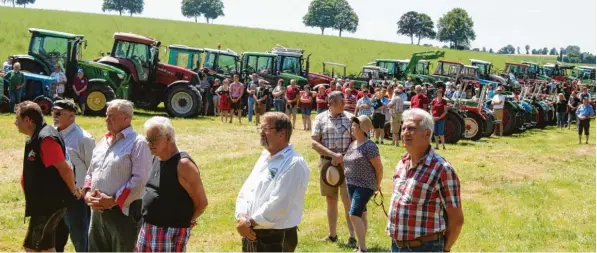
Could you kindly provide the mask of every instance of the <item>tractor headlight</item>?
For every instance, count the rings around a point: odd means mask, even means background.
[[[122,74],[117,74],[118,78],[123,79],[124,77],[124,75]]]

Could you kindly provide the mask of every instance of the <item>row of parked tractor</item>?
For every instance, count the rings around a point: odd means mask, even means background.
[[[20,63],[27,82],[22,98],[38,102],[45,113],[50,113],[53,98],[50,87],[55,80],[50,77],[54,64],[59,63],[67,77],[65,97],[74,98],[72,83],[78,69],[82,69],[89,80],[87,91],[85,115],[103,115],[108,101],[117,98],[127,99],[135,103],[136,107],[152,110],[163,102],[169,115],[175,117],[193,117],[198,115],[203,106],[199,76],[206,75],[210,82],[216,79],[231,78],[234,73],[238,73],[243,81],[248,81],[251,74],[255,73],[270,84],[275,84],[281,78],[287,86],[292,78],[301,86],[328,85],[333,79],[344,78],[354,80],[357,88],[366,83],[395,79],[402,83],[409,79],[416,84],[430,84],[429,91],[439,88],[445,88],[445,83],[451,80],[459,84],[460,93],[477,90],[475,98],[458,98],[450,100],[450,110],[447,117],[446,132],[446,142],[454,143],[463,138],[475,140],[492,134],[494,127],[491,104],[485,97],[489,89],[500,85],[506,88],[507,101],[504,116],[504,135],[508,135],[534,127],[542,128],[555,122],[555,110],[556,94],[542,94],[542,88],[551,81],[589,84],[594,91],[595,67],[577,67],[558,64],[539,65],[531,62],[515,63],[506,63],[504,69],[494,70],[491,62],[471,59],[469,64],[443,60],[445,51],[432,51],[415,53],[408,59],[378,59],[365,65],[358,75],[348,75],[344,64],[325,62],[321,73],[310,72],[310,54],[306,55],[304,50],[277,45],[267,52],[244,52],[240,54],[230,49],[222,49],[220,45],[215,49],[177,45],[170,45],[161,50],[161,41],[144,36],[128,33],[115,33],[113,46],[110,52],[93,60],[83,60],[83,52],[88,43],[84,36],[48,30],[30,28],[31,37],[27,55],[16,55],[12,56]],[[0,99],[0,111],[7,110],[8,98],[3,95]],[[162,50],[167,55],[167,63],[161,62],[159,55]],[[431,60],[439,59],[433,73]]]

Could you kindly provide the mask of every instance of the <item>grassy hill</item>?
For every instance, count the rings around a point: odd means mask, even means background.
[[[44,10],[33,10],[20,8],[0,7],[0,30],[4,32],[0,38],[0,55],[1,59],[11,54],[26,53],[30,36],[27,29],[34,27],[85,35],[89,43],[83,57],[89,59],[99,56],[100,52],[110,51],[113,41],[112,37],[115,32],[130,32],[152,37],[161,41],[162,45],[183,44],[195,47],[203,47],[216,48],[219,42],[223,48],[229,48],[239,53],[247,51],[267,51],[277,44],[289,47],[306,49],[307,54],[311,54],[311,71],[318,72],[322,70],[321,61],[329,61],[347,64],[349,73],[358,73],[361,67],[377,58],[392,58],[401,59],[410,58],[411,53],[439,49],[414,45],[310,34],[209,24],[199,24],[188,22],[82,13]],[[447,50],[445,59],[467,63],[470,58],[492,61],[495,67],[502,69],[506,61],[515,61],[530,60],[542,63],[555,61],[552,57],[538,58],[534,56],[510,56],[468,51]],[[161,60],[167,59],[163,54]]]

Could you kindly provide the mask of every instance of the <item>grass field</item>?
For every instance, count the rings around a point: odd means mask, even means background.
[[[452,250],[469,252],[490,251],[595,251],[595,137],[595,122],[592,122],[590,145],[578,145],[575,130],[560,130],[550,127],[544,130],[531,130],[517,136],[498,138],[493,137],[476,142],[461,141],[456,145],[449,145],[447,151],[440,151],[455,167],[461,180],[465,223],[460,238]],[[222,124],[214,117],[195,119],[173,119],[179,147],[191,154],[199,165],[209,200],[209,206],[193,231],[188,251],[240,251],[240,237],[236,234],[233,216],[236,196],[261,151],[256,130],[253,124]],[[24,198],[19,185],[24,138],[13,125],[14,115],[0,115],[0,160],[0,251],[19,251],[27,228],[23,222]],[[310,133],[298,129],[291,140],[297,151],[303,155],[312,171],[306,197],[303,219],[299,227],[299,251],[352,251],[341,244],[332,244],[317,242],[327,233],[325,201],[319,194],[316,164],[318,156],[310,147]],[[369,251],[389,251],[389,240],[384,231],[386,220],[381,209],[369,202],[370,229],[368,235]],[[384,169],[383,191],[386,195],[384,201],[388,204],[391,193],[391,174],[404,149],[381,144],[380,148]],[[98,139],[105,131],[103,118],[79,117],[78,123]],[[142,124],[151,114],[138,111],[133,123],[136,131],[142,131]],[[341,218],[339,235],[342,242],[347,240],[347,228]]]
[[[156,38],[161,41],[162,45],[181,44],[196,47],[216,48],[218,43],[222,43],[222,48],[229,48],[239,53],[250,51],[266,51],[278,44],[288,47],[296,47],[305,49],[307,54],[311,54],[311,72],[322,72],[321,61],[328,61],[347,64],[349,73],[358,74],[362,66],[378,58],[406,59],[416,52],[434,50],[446,50],[445,60],[459,61],[468,64],[470,57],[493,62],[495,68],[503,69],[505,61],[519,62],[523,60],[537,61],[538,63],[555,62],[555,58],[547,56],[539,59],[535,56],[527,56],[523,55],[511,56],[469,51],[458,51],[412,45],[330,36],[228,26],[132,17],[126,17],[81,13],[4,7],[0,7],[0,30],[4,32],[0,38],[0,59],[12,54],[26,54],[30,35],[27,29],[34,27],[85,35],[89,43],[83,58],[90,59],[98,57],[101,52],[107,52],[111,50],[114,32],[131,32]],[[162,51],[161,60],[167,60]]]

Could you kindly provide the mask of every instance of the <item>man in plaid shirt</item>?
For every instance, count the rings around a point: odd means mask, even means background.
[[[398,163],[393,178],[393,189],[388,220],[387,231],[392,239],[392,252],[400,252],[404,251],[415,252],[449,252],[459,236],[464,220],[461,203],[459,178],[451,164],[433,150],[430,144],[434,126],[434,121],[430,114],[422,109],[415,108],[403,112],[403,122],[401,135],[407,152]]]
[[[352,247],[356,247],[356,241],[353,228],[348,213],[351,204],[347,191],[347,187],[345,182],[335,187],[329,185],[324,182],[321,176],[329,166],[336,166],[342,174],[343,170],[343,158],[350,144],[353,140],[350,131],[352,113],[344,111],[344,96],[342,92],[338,91],[334,91],[329,94],[328,99],[329,109],[317,115],[314,121],[312,129],[312,148],[320,154],[319,168],[320,172],[320,191],[321,195],[326,197],[329,235],[324,238],[325,241],[336,242],[337,238],[336,229],[338,214],[337,202],[339,190],[344,207],[344,213],[348,227],[350,236],[348,240],[348,245]]]

